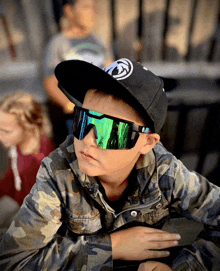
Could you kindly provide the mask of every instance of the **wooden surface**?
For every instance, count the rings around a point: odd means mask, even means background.
[[[143,26],[142,35],[142,46],[143,46],[141,54],[141,61],[145,62],[146,61],[158,61],[162,58],[163,52],[163,39],[164,25],[166,6],[166,1],[164,0],[145,0],[142,7],[143,11],[143,23],[142,28]]]
[[[167,50],[166,55],[166,59],[172,61],[183,61],[186,56],[188,52],[189,34],[190,30],[190,26],[193,8],[193,0],[175,0],[170,2],[170,4],[168,12],[169,16],[168,17],[168,26],[166,38],[166,42],[165,42]]]
[[[116,45],[115,45],[117,52],[118,53],[120,57],[126,57],[130,59],[136,59],[137,57],[137,49],[138,43],[137,45],[138,35],[138,18],[139,14],[138,7],[138,1],[134,0],[122,0],[118,1],[115,1],[115,12],[116,34]]]
[[[220,62],[220,0],[96,0],[97,4],[97,17],[94,29],[97,33],[101,35],[107,44],[112,47],[116,58],[124,57],[141,62],[175,62],[175,63],[203,61],[207,63]],[[16,60],[20,60],[22,50],[24,51],[28,60],[37,59],[51,32],[53,13],[50,18],[48,14],[53,12],[52,7],[48,8],[43,4],[43,0],[22,1],[18,4],[16,0],[3,0],[1,7],[4,7],[5,17],[8,23],[8,27],[11,34],[12,43],[16,45]],[[5,46],[9,46],[6,38],[6,34],[2,32],[2,38],[0,42],[0,50],[6,50]],[[0,30],[3,30],[3,23],[1,19],[0,24]],[[15,18],[19,18],[18,23],[19,24],[15,24]],[[22,48],[18,47],[22,43]],[[18,33],[17,29],[22,30]]]
[[[194,22],[191,40],[191,44],[190,59],[193,60],[205,60],[207,59],[209,54],[210,54],[210,49],[212,39],[215,34],[215,32],[217,27],[219,12],[219,4],[220,6],[219,0],[200,0],[197,4],[195,12]]]
[[[111,11],[110,13],[111,7],[111,1],[109,0],[96,0],[97,4],[96,9],[97,15],[94,27],[94,29],[99,35],[103,37],[106,43],[109,44],[112,42],[112,24]]]
[[[98,14],[96,27],[96,31],[103,36],[107,43],[112,44],[116,57],[125,57],[143,62],[158,62],[162,61],[175,62],[195,62],[199,61],[216,62],[220,60],[220,0],[119,0],[97,0],[97,14]]]

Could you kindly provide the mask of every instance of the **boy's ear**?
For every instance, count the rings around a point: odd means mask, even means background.
[[[150,150],[154,148],[154,147],[160,139],[160,135],[156,133],[152,133],[154,134],[148,134],[146,137],[145,142],[142,148],[141,149],[141,154],[147,154]]]

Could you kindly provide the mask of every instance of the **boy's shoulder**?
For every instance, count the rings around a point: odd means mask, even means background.
[[[156,168],[159,174],[160,173],[161,174],[166,172],[169,170],[173,172],[177,166],[178,161],[174,155],[168,151],[166,149],[160,141],[159,141],[151,151],[145,155],[140,157],[138,161],[137,160],[136,168],[142,170],[142,171],[146,169],[149,174],[152,175]],[[168,173],[172,175],[172,173],[170,172]]]
[[[153,149],[153,150],[155,157],[155,163],[159,175],[164,175],[164,174],[171,177],[174,177],[176,173],[180,166],[180,161],[170,152],[163,146],[162,142],[159,141],[155,146]]]
[[[169,160],[170,162],[173,161],[177,161],[176,157],[170,152],[165,148],[161,141],[159,141],[155,146],[153,149],[154,155],[155,153],[156,161],[160,162],[158,161],[165,161]]]
[[[165,148],[161,142],[158,142],[154,148],[153,151],[155,153],[155,157],[157,169],[158,173],[160,176],[165,175],[172,178],[172,179],[176,179],[178,175],[178,179],[180,183],[181,182],[185,180],[185,178],[189,178],[189,174],[193,171],[188,170],[185,166],[181,160],[177,159],[178,158]],[[191,174],[192,178],[196,177],[195,176],[195,172],[194,174]]]
[[[156,153],[163,155],[171,155],[171,154],[164,146],[160,140],[155,146],[153,149]]]

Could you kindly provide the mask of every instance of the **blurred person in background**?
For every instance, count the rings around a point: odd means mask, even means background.
[[[44,77],[44,83],[45,89],[50,99],[49,105],[51,120],[54,126],[55,141],[58,145],[64,141],[66,137],[66,135],[71,133],[73,119],[70,114],[73,113],[74,105],[62,92],[57,85],[58,83],[55,77],[54,72],[56,65],[65,60],[78,59],[87,61],[101,68],[102,68],[110,64],[113,60],[112,52],[106,45],[102,38],[91,30],[95,22],[96,14],[96,4],[95,0],[63,0],[62,3],[62,18],[64,23],[61,32],[55,35],[49,42],[45,50],[43,63]],[[64,117],[67,121],[60,120],[65,114],[69,114]],[[57,110],[57,106],[62,110]]]
[[[42,159],[50,154],[50,152],[54,150],[53,142],[49,139],[52,135],[51,124],[42,106],[34,100],[30,94],[20,91],[6,95],[0,102],[0,141],[4,147],[8,149],[9,156],[11,164],[5,175],[0,181],[0,197],[7,195],[13,199],[21,206],[25,197],[30,191],[33,185],[36,181],[36,175],[40,166]]]

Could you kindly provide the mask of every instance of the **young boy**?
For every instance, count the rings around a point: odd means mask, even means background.
[[[62,10],[63,16],[67,22],[67,26],[62,28],[61,32],[52,37],[47,46],[45,51],[43,63],[44,77],[44,86],[49,98],[48,104],[49,114],[53,125],[55,146],[59,146],[63,142],[68,134],[71,134],[73,121],[71,115],[74,109],[74,105],[62,92],[57,85],[57,80],[54,74],[54,70],[57,64],[64,60],[79,59],[87,61],[101,68],[103,68],[111,63],[113,58],[113,54],[103,41],[103,39],[92,30],[92,28],[95,22],[96,12],[96,0],[61,0],[63,5]],[[57,127],[61,127],[61,131],[57,128]]]
[[[44,56],[44,81],[45,89],[50,99],[62,109],[66,113],[72,113],[74,106],[60,90],[57,86],[57,81],[54,75],[54,70],[57,64],[64,60],[77,59],[88,61],[101,68],[111,63],[113,58],[111,51],[106,45],[101,37],[92,31],[92,28],[95,22],[96,13],[95,8],[96,3],[95,0],[62,0],[62,13],[67,22],[67,26],[59,33],[52,37],[46,48]]]
[[[65,142],[44,160],[38,173],[36,184],[28,195],[0,245],[0,270],[114,270],[121,262],[124,266],[129,265],[131,269],[124,267],[120,270],[137,270],[139,263],[143,261],[138,270],[218,270],[220,262],[220,188],[210,183],[203,177],[186,169],[183,164],[163,147],[158,133],[162,127],[167,114],[167,102],[162,80],[140,64],[126,59],[120,59],[103,70],[87,62],[75,60],[61,62],[56,68],[55,73],[62,90],[69,99],[76,104],[74,115],[73,135],[68,136]],[[193,244],[180,250],[178,246],[179,235],[160,230],[173,209],[188,218],[205,224],[205,229]]]

